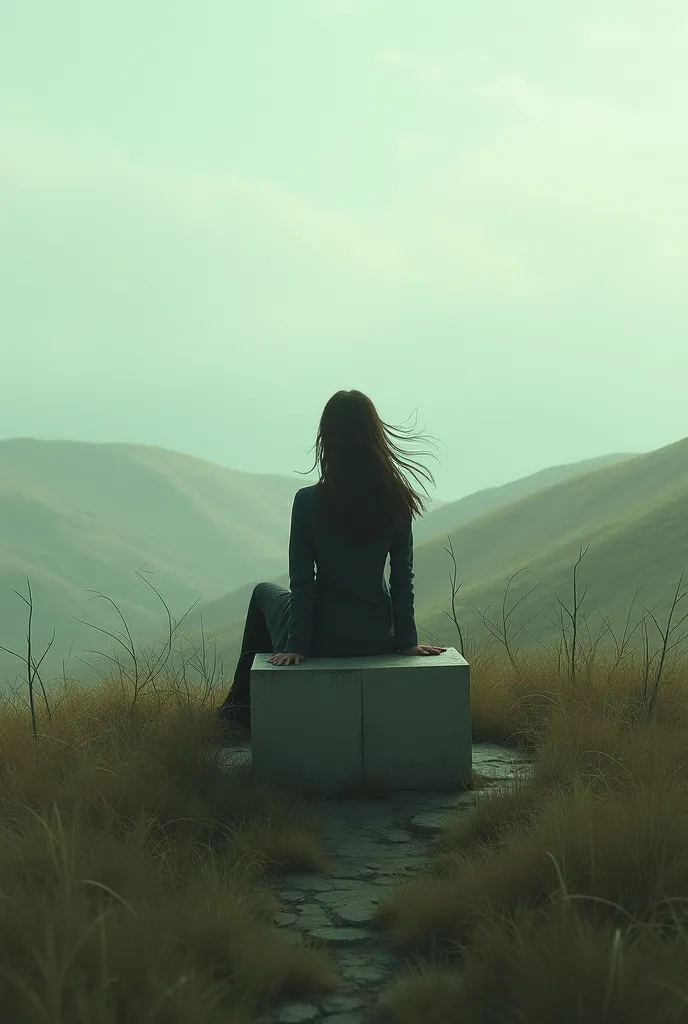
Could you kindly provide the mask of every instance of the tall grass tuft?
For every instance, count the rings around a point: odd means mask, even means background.
[[[570,601],[562,607],[562,642],[557,653],[519,649],[508,633],[509,650],[476,652],[472,662],[473,739],[514,744],[533,755],[533,773],[493,792],[478,793],[475,808],[457,812],[436,844],[427,870],[393,890],[378,908],[376,922],[391,944],[422,961],[387,992],[380,1008],[394,1024],[441,1024],[460,1020],[465,1024],[551,1024],[647,1024],[688,1024],[688,661],[673,643],[684,620],[674,617],[681,594],[683,574],[665,624],[650,616],[659,638],[657,650],[649,648],[646,627],[640,649],[628,649],[629,628],[612,652],[585,645],[581,614],[582,592],[575,579]],[[494,633],[506,636],[512,625],[507,611]]]
[[[338,984],[332,963],[319,949],[288,945],[270,924],[275,908],[267,883],[270,873],[286,866],[316,870],[323,862],[316,823],[305,804],[254,784],[240,771],[227,771],[213,754],[220,735],[206,695],[161,679],[137,692],[135,705],[118,681],[84,690],[65,683],[48,716],[39,703],[32,710],[7,699],[0,708],[0,1002],[3,1020],[25,1024],[108,1024],[123,1022],[218,1024],[249,1022],[280,996],[331,992]]]

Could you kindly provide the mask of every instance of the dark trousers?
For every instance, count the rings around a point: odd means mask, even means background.
[[[250,673],[255,653],[273,653],[273,644],[264,613],[257,603],[255,590],[250,600],[242,641],[241,651],[235,672],[232,687],[218,711],[219,716],[224,720],[245,727],[250,727],[251,720],[250,709]]]

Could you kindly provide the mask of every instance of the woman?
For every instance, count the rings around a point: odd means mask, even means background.
[[[422,500],[402,475],[401,468],[435,482],[432,473],[403,456],[391,437],[399,439],[401,433],[381,421],[372,401],[358,390],[336,392],[324,407],[317,435],[315,465],[319,466],[319,483],[299,489],[293,501],[289,547],[290,591],[268,582],[257,584],[250,600],[240,655],[231,691],[219,711],[221,718],[250,729],[250,671],[254,653],[275,652],[269,661],[276,666],[297,665],[309,657],[348,657],[395,653],[423,656],[441,654],[447,648],[419,645],[414,617],[412,519],[425,510]],[[390,558],[389,588],[383,574],[388,554]]]

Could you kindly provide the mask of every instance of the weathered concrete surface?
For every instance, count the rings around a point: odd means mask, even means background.
[[[333,795],[360,787],[374,787],[377,791],[405,789],[434,790],[458,788],[470,782],[471,770],[470,666],[454,647],[440,655],[428,657],[409,657],[399,654],[371,657],[310,659],[289,668],[288,680],[283,668],[269,664],[270,654],[256,654],[251,671],[251,698],[253,769],[256,780],[284,785],[312,795]]]
[[[283,874],[274,880],[275,893],[280,905],[273,922],[290,942],[299,943],[308,938],[322,945],[336,961],[343,983],[340,993],[323,1000],[303,1000],[285,1004],[262,1018],[260,1024],[365,1024],[373,1020],[380,995],[402,970],[405,962],[386,947],[383,938],[369,926],[373,912],[391,886],[414,875],[429,863],[431,842],[458,813],[469,813],[478,798],[474,791],[452,792],[397,791],[381,799],[322,799],[317,805],[323,824],[323,842],[330,859],[323,874],[297,872]],[[516,751],[492,744],[474,744],[472,754],[473,768],[490,779],[487,788],[498,788],[531,768],[530,760]],[[222,752],[228,767],[249,767],[252,752],[247,745]]]

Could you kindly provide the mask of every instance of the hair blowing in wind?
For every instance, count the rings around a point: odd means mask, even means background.
[[[315,460],[310,472],[317,466],[319,470],[318,484],[326,522],[339,537],[360,543],[376,539],[425,511],[424,499],[408,482],[404,473],[409,472],[428,494],[423,480],[435,483],[433,473],[417,461],[419,456],[437,456],[432,452],[424,451],[408,453],[396,441],[413,442],[431,440],[429,435],[414,432],[409,428],[391,426],[381,420],[371,399],[358,390],[340,390],[333,395],[325,405],[319,424],[315,446]]]

